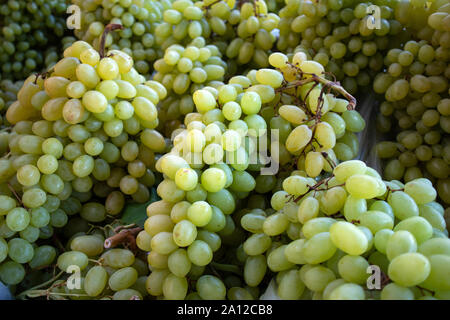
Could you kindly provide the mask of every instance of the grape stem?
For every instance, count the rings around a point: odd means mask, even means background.
[[[109,32],[119,29],[123,29],[123,26],[119,24],[108,24],[104,29],[104,30],[101,37],[100,48],[99,53],[101,58],[104,58],[105,56],[105,52],[106,38]]]
[[[206,10],[210,9],[213,5],[218,3],[222,1],[223,0],[217,0],[207,5],[205,5],[202,7],[205,11]]]
[[[137,249],[136,242],[136,237],[139,232],[143,230],[141,227],[129,228],[131,226],[121,226],[114,229],[115,232],[117,232],[116,234],[106,239],[103,246],[107,249],[116,247],[120,244],[124,244],[130,248],[133,252]]]
[[[354,110],[357,102],[355,98],[342,87],[339,82],[328,80],[324,78],[313,73],[305,73],[300,70],[302,76],[305,75],[309,75],[310,77],[300,80],[292,82],[287,85],[283,87],[278,88],[277,91],[282,91],[286,89],[295,88],[311,82],[321,83],[323,85],[339,93],[345,97],[349,101],[349,105],[347,107],[348,110]]]
[[[57,275],[45,282],[33,287],[29,289],[24,291],[17,296],[17,299],[22,299],[26,296],[30,294],[32,294],[33,290],[36,294],[37,289],[39,289],[48,285],[54,282],[55,281],[64,274],[64,271],[62,271],[57,274]],[[41,290],[46,292],[49,290]],[[43,295],[38,295],[41,296]]]
[[[293,201],[297,203],[300,200],[309,192],[314,190],[314,192],[321,191],[327,191],[333,188],[337,187],[341,187],[345,186],[345,183],[328,187],[328,183],[334,176],[335,175],[331,175],[331,176],[321,180],[314,185],[312,186],[308,186],[308,190],[305,194],[301,195],[300,195],[296,198]],[[324,185],[325,185],[325,189],[319,189],[320,186]]]
[[[390,193],[398,191],[404,191],[404,188],[396,189],[391,189],[388,185],[387,187],[388,193],[387,191],[386,196],[384,200],[387,201],[388,197],[389,197]]]
[[[7,185],[10,190],[13,194],[20,204],[20,205],[26,209],[28,209],[23,205],[23,201],[22,203],[21,199],[17,193],[11,185],[10,183],[7,183]]]

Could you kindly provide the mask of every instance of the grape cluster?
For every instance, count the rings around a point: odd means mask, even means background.
[[[394,17],[394,10],[382,1],[373,3],[379,4],[380,16],[380,25],[372,27],[373,17],[369,14],[372,3],[351,1],[289,1],[279,13],[281,19],[279,24],[280,36],[277,42],[277,48],[282,51],[293,52],[303,51],[314,60],[321,63],[327,71],[332,73],[351,94],[358,92],[358,87],[366,87],[370,85],[371,80],[383,67],[384,53],[392,41],[398,42],[403,36],[402,25]]]
[[[420,177],[426,177],[436,184],[440,198],[446,203],[450,202],[449,187],[450,140],[447,138],[450,131],[449,105],[450,106],[448,81],[450,77],[450,70],[447,64],[450,58],[448,51],[450,44],[445,38],[445,26],[444,19],[449,13],[441,12],[442,8],[428,17],[429,29],[435,29],[429,41],[425,40],[416,41],[412,40],[405,43],[402,49],[397,48],[389,50],[385,59],[386,72],[381,73],[374,79],[373,88],[376,93],[384,95],[384,100],[380,106],[380,113],[377,118],[377,130],[384,133],[394,132],[396,141],[383,141],[378,144],[376,150],[379,157],[387,160],[385,165],[384,174],[387,179],[403,179],[407,182]]]
[[[207,19],[213,34],[213,43],[223,50],[231,63],[230,69],[236,72],[243,65],[249,65],[256,68],[268,67],[268,56],[275,44],[276,40],[276,29],[280,20],[277,14],[268,11],[267,3],[263,0],[258,0],[254,1],[237,1],[236,6],[230,10],[225,4],[225,1],[204,1]]]
[[[244,300],[259,299],[273,288],[280,299],[347,300],[380,299],[449,299],[450,286],[449,193],[449,90],[450,6],[447,0],[375,1],[335,0],[70,0],[81,9],[81,28],[64,33],[66,0],[9,0],[0,6],[1,35],[0,124],[0,278],[17,298],[129,300],[158,299],[215,299]],[[383,176],[360,160],[358,136],[367,126],[357,109],[354,94],[374,91],[380,103],[376,123],[382,141],[374,149],[383,162]],[[80,270],[79,286],[71,287],[71,272]],[[62,47],[49,47],[54,39]],[[368,268],[378,269],[372,278]]]
[[[58,52],[62,49],[57,47],[48,49],[50,45],[58,42],[65,34],[67,0],[46,1],[42,0],[33,1],[15,0],[9,0],[0,5],[0,17],[2,27],[0,35],[1,44],[0,49],[1,79],[21,80],[28,76],[32,71],[40,71],[47,66],[58,60]]]
[[[274,53],[269,60],[286,73],[272,69],[251,70],[246,76],[233,76],[227,84],[216,87],[206,86],[194,92],[192,96],[197,112],[187,114],[184,120],[185,128],[178,128],[172,133],[173,146],[170,152],[158,159],[155,166],[158,171],[164,174],[164,180],[157,186],[157,193],[163,199],[148,205],[147,210],[148,218],[145,223],[145,230],[139,235],[137,244],[142,250],[149,251],[148,260],[152,272],[149,277],[149,294],[170,299],[184,299],[188,294],[210,299],[224,299],[227,294],[227,285],[209,273],[207,268],[216,266],[223,254],[215,254],[223,248],[222,241],[233,235],[235,239],[242,238],[244,230],[235,226],[246,210],[233,214],[242,204],[241,200],[250,196],[252,207],[265,207],[264,194],[276,189],[278,181],[273,171],[271,175],[260,175],[261,170],[266,169],[268,153],[264,154],[262,142],[268,143],[269,138],[268,129],[272,129],[280,139],[272,142],[271,150],[283,155],[272,160],[281,164],[289,154],[305,154],[307,171],[317,177],[326,165],[322,154],[332,154],[337,139],[333,127],[326,122],[320,120],[320,116],[328,114],[330,104],[336,105],[336,99],[331,93],[322,97],[320,82],[333,87],[325,78],[312,74],[322,74],[324,67],[313,61],[307,61],[305,54],[299,67],[287,65],[287,56]],[[231,297],[242,295],[251,296],[250,290],[239,286],[232,286]],[[350,125],[361,126],[360,118],[344,115]],[[189,292],[187,278],[191,279],[196,276],[196,291]],[[268,110],[274,108],[280,112],[281,116],[269,118]],[[234,253],[238,252],[240,243],[234,243],[228,250]],[[335,112],[342,123],[340,135],[344,135],[346,122]],[[348,101],[340,99],[339,108],[347,110]],[[320,159],[310,162],[310,155],[318,153]],[[335,156],[327,165],[332,168],[338,160]],[[246,283],[251,288],[259,284]],[[297,105],[288,105],[283,103],[294,103],[294,99]],[[350,97],[340,86],[340,91]],[[255,195],[249,195],[255,189]],[[308,99],[307,90],[311,91]],[[301,81],[306,82],[302,88]]]
[[[247,258],[244,269],[244,276],[247,284],[257,286],[267,274],[274,274],[277,286],[277,293],[281,299],[359,300],[371,297],[378,299],[433,299],[444,297],[450,285],[445,274],[450,258],[448,254],[450,243],[443,216],[444,208],[435,201],[437,194],[430,181],[424,178],[416,179],[404,184],[398,181],[384,182],[378,173],[357,159],[340,163],[334,168],[331,176],[317,182],[302,173],[293,173],[282,182],[283,189],[273,194],[271,203],[274,213],[269,214],[263,211],[246,213],[241,220],[242,227],[253,234],[242,245]],[[370,265],[377,265],[390,280],[390,284],[384,283],[382,291],[369,291],[366,284],[369,275],[366,270]],[[436,292],[434,297],[422,288]]]
[[[151,73],[151,64],[159,55],[156,46],[154,30],[157,22],[162,21],[162,12],[166,7],[170,6],[170,1],[140,0],[127,0],[115,1],[111,0],[101,1],[93,1],[73,0],[72,3],[78,5],[81,9],[81,29],[75,30],[74,33],[78,39],[91,43],[95,49],[100,48],[100,39],[105,27],[109,24],[119,24],[125,27],[120,31],[109,35],[106,41],[106,46],[112,50],[120,50],[131,56],[135,62],[134,66],[137,71],[143,75],[147,75]]]
[[[71,299],[89,299],[114,300],[141,300],[148,295],[146,284],[149,271],[146,262],[137,256],[129,249],[116,248],[105,250],[103,244],[105,238],[103,232],[99,232],[92,234],[78,234],[68,241],[68,245],[70,249],[58,256],[57,265],[60,270],[65,272],[70,267],[77,266],[81,271],[80,288],[70,289],[66,286],[64,280],[55,281],[48,290],[55,296],[67,294],[74,294]],[[79,298],[75,295],[80,295]]]
[[[274,53],[269,56],[269,63],[282,72],[269,69],[263,69],[255,72],[256,80],[265,85],[273,85],[277,96],[271,101],[272,108],[267,107],[263,110],[265,118],[270,122],[270,128],[279,130],[280,146],[280,164],[283,165],[289,162],[291,155],[296,157],[298,170],[306,170],[311,177],[318,177],[323,170],[330,172],[338,160],[347,160],[355,158],[359,153],[358,139],[355,133],[361,132],[365,127],[365,121],[354,108],[355,104],[354,98],[335,82],[326,79],[324,68],[320,63],[307,59],[305,52],[299,52],[289,57],[281,53]],[[334,93],[343,95],[344,99],[335,97]]]
[[[149,189],[155,182],[154,173],[155,153],[165,151],[165,139],[154,129],[158,124],[156,104],[167,93],[162,85],[155,81],[148,81],[133,68],[133,59],[124,52],[112,50],[103,57],[86,42],[78,41],[64,51],[64,57],[46,74],[29,77],[17,93],[18,100],[10,105],[6,114],[7,120],[14,125],[11,133],[6,134],[8,154],[0,160],[2,197],[1,231],[2,247],[0,277],[6,284],[18,284],[25,274],[22,264],[27,263],[33,268],[50,264],[56,256],[56,250],[47,246],[34,248],[32,244],[40,238],[46,239],[52,236],[55,228],[62,228],[68,223],[69,217],[78,214],[88,223],[100,223],[110,216],[117,216],[122,210],[128,197],[137,202],[143,203],[149,200]]]
[[[212,44],[216,45],[229,59],[230,68],[235,74],[239,65],[255,64],[258,68],[267,66],[268,51],[272,49],[276,39],[273,33],[277,26],[279,18],[276,14],[268,12],[267,6],[264,0],[259,0],[250,2],[236,1],[209,0],[205,1],[175,0],[171,7],[163,12],[163,20],[155,29],[156,42],[164,50],[174,44],[184,44],[200,36],[206,39]]]
[[[172,45],[166,49],[163,58],[157,60],[154,64],[154,68],[156,72],[152,79],[159,82],[165,87],[168,92],[167,96],[160,104],[158,113],[161,124],[165,124],[164,132],[166,136],[170,136],[173,130],[179,127],[184,116],[194,111],[194,103],[192,99],[192,94],[197,90],[205,86],[217,86],[222,85],[227,68],[227,64],[222,60],[222,56],[218,48],[213,45],[205,45],[205,38],[198,37],[185,47],[178,45]]]

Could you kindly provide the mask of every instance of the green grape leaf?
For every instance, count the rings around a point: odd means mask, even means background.
[[[145,203],[132,203],[127,205],[122,216],[121,220],[125,225],[131,224],[135,224],[141,227],[144,227],[144,223],[147,218],[146,209],[148,205],[156,201],[160,200],[160,199],[156,192],[155,188],[150,189],[150,200]]]

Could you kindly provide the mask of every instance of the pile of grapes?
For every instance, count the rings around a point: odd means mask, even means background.
[[[256,300],[265,297],[294,300],[450,300],[450,167],[450,64],[450,4],[445,0],[377,0],[370,2],[347,0],[102,0],[43,1],[10,0],[0,6],[0,63],[0,280],[16,299],[187,300],[211,299]],[[369,167],[360,150],[374,143],[361,138],[376,137],[374,149],[364,153],[380,160],[377,168]],[[370,97],[377,117],[365,119],[359,103]],[[66,27],[68,5],[80,23],[76,29]],[[376,131],[368,135],[368,122],[376,123]]]

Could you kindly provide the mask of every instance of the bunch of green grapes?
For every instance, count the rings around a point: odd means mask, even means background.
[[[270,129],[278,129],[281,167],[292,161],[296,162],[297,169],[304,170],[312,177],[318,177],[323,170],[330,172],[339,160],[349,160],[355,158],[359,151],[359,142],[355,133],[361,132],[365,127],[365,121],[355,109],[356,100],[340,86],[336,83],[326,79],[324,68],[320,63],[308,59],[304,52],[299,52],[294,55],[287,56],[281,53],[272,53],[269,58],[269,63],[278,70],[261,69],[253,73],[257,87],[266,90],[270,87],[272,96],[268,97],[268,106],[264,107],[261,112],[264,117],[270,124]],[[337,98],[334,94],[342,94],[345,98]]]
[[[0,47],[1,79],[19,80],[24,78],[34,71],[40,71],[50,63],[58,59],[57,53],[62,49],[56,46],[50,51],[46,51],[49,46],[59,42],[65,33],[66,23],[66,16],[67,0],[48,1],[40,0],[31,2],[22,0],[9,0],[0,5],[0,19],[2,22],[2,29],[0,35],[1,46]]]
[[[133,68],[133,59],[124,52],[111,49],[104,58],[86,42],[78,41],[64,51],[64,57],[45,75],[28,77],[17,94],[18,98],[7,110],[7,120],[14,125],[11,132],[5,134],[9,153],[0,160],[1,174],[1,189],[5,207],[2,211],[2,241],[10,243],[20,242],[21,248],[5,251],[9,257],[0,267],[14,263],[15,269],[20,269],[19,264],[31,262],[35,255],[32,243],[40,237],[50,237],[56,229],[63,228],[71,216],[78,215],[89,223],[101,223],[109,216],[118,216],[128,199],[141,203],[149,200],[149,187],[155,183],[155,177],[152,171],[155,161],[155,153],[165,151],[165,139],[154,129],[158,124],[156,104],[166,93],[164,87],[155,81],[148,81]],[[14,282],[23,276],[23,272],[17,272]],[[8,266],[3,274],[12,272]],[[20,257],[16,258],[16,252],[22,252]],[[8,276],[1,276],[3,281]]]
[[[249,1],[237,1],[235,7],[227,7],[225,1],[203,1],[206,10],[206,14],[213,36],[213,43],[217,45],[226,55],[232,63],[230,69],[238,71],[241,65],[249,65],[256,68],[268,67],[268,56],[275,44],[277,32],[276,30],[280,19],[277,14],[269,11],[265,0]]]
[[[321,63],[327,71],[332,73],[352,95],[357,92],[359,87],[370,87],[371,80],[377,72],[382,71],[384,54],[394,40],[397,44],[403,41],[403,35],[407,35],[398,21],[394,19],[394,9],[385,3],[379,3],[380,17],[380,26],[370,27],[373,18],[370,14],[370,7],[373,3],[350,1],[298,1],[290,1],[279,13],[281,19],[279,24],[280,34],[276,47],[283,52],[294,52],[303,51],[314,60]]]
[[[384,300],[445,299],[450,288],[450,282],[446,274],[450,260],[450,241],[446,227],[443,207],[435,201],[437,193],[429,180],[422,178],[413,180],[405,184],[398,181],[383,181],[377,172],[357,159],[340,163],[328,178],[317,181],[308,177],[305,172],[294,172],[282,182],[282,189],[271,197],[272,214],[267,211],[250,212],[242,216],[241,226],[251,234],[242,246],[247,257],[244,268],[245,282],[251,286],[258,286],[267,275],[275,278],[278,296],[283,299],[348,300],[380,299]],[[367,271],[369,266],[376,266],[389,280],[381,283],[382,287],[372,291],[368,287],[368,277],[373,273]]]
[[[450,106],[448,81],[450,77],[450,70],[448,63],[450,57],[445,43],[409,40],[401,49],[391,49],[385,58],[386,72],[378,74],[373,85],[374,92],[384,95],[384,101],[380,107],[380,113],[377,118],[377,128],[381,133],[394,132],[396,141],[385,140],[377,145],[377,156],[388,160],[383,173],[387,179],[403,179],[407,182],[420,177],[426,177],[436,184],[440,198],[446,203],[450,202],[449,185],[450,141],[447,136],[450,131]],[[435,22],[438,17],[444,18],[449,15],[440,11],[432,14],[428,20],[431,26],[438,28],[436,32],[445,29],[443,18],[440,25]]]
[[[31,283],[35,285],[39,278],[35,272],[36,264],[31,265],[32,271],[26,275],[25,279],[21,285],[25,290],[17,292],[17,299],[35,298],[41,296],[46,296],[50,299],[59,300],[69,299],[80,300],[98,299],[103,300],[141,300],[148,295],[146,287],[146,283],[149,271],[147,264],[142,258],[142,253],[134,247],[125,249],[115,245],[111,249],[107,244],[114,236],[118,236],[113,229],[119,225],[114,223],[94,229],[90,226],[73,225],[69,228],[73,234],[64,242],[64,250],[59,251],[55,260],[56,267],[48,280],[44,281],[49,285],[45,287],[41,285],[41,289],[32,291],[28,290],[30,286],[25,287],[25,283]],[[74,281],[69,277],[80,276]],[[69,285],[79,285],[74,288]],[[65,236],[70,235],[64,231]],[[80,273],[74,274],[77,270]]]
[[[437,1],[432,3],[432,6],[435,5],[437,9],[433,13],[428,16],[428,25],[433,31],[431,38],[432,39],[428,39],[435,48],[436,46],[436,55],[442,55],[447,49],[447,54],[450,46],[450,20],[449,16],[450,12],[450,7],[448,3],[444,1]]]
[[[115,1],[111,0],[101,1],[93,1],[73,0],[72,2],[81,8],[81,28],[74,31],[77,38],[92,44],[97,50],[100,46],[100,39],[106,25],[110,24],[120,24],[125,27],[120,31],[109,35],[106,41],[106,46],[112,50],[120,50],[131,56],[135,62],[135,68],[140,74],[147,75],[151,73],[151,63],[161,55],[156,47],[155,34],[155,27],[157,23],[162,21],[162,11],[170,6],[170,1],[140,0],[125,0]]]
[[[191,273],[198,274],[206,273],[208,285],[197,285],[194,293],[203,298],[212,297],[208,288],[216,287],[213,298],[222,299],[227,295],[226,286],[217,279],[210,277],[206,268],[218,262],[216,252],[222,248],[222,241],[230,237],[237,239],[242,238],[242,229],[237,227],[233,212],[242,205],[242,201],[251,201],[251,205],[260,210],[266,206],[264,194],[274,191],[278,187],[277,169],[263,174],[269,163],[284,166],[290,159],[289,152],[304,158],[299,161],[311,175],[317,176],[325,169],[331,171],[338,161],[333,152],[336,142],[336,135],[332,125],[319,119],[326,116],[334,120],[328,120],[339,128],[339,139],[345,134],[346,125],[355,132],[365,126],[358,114],[346,109],[355,101],[350,95],[324,78],[313,74],[322,74],[324,68],[315,61],[306,61],[306,56],[302,53],[297,55],[296,59],[302,59],[300,67],[289,64],[285,55],[273,54],[268,61],[284,70],[264,69],[252,70],[245,76],[233,76],[226,85],[207,86],[194,92],[192,97],[197,112],[187,114],[184,120],[185,128],[179,128],[172,133],[173,146],[170,152],[158,159],[155,168],[165,176],[156,191],[162,200],[148,205],[144,237],[151,239],[148,246],[140,248],[149,251],[149,264],[151,268],[159,270],[150,274],[152,295],[173,299],[182,299],[188,295],[187,278],[191,279]],[[322,84],[343,93],[351,102],[321,93]],[[283,117],[277,117],[269,110],[280,112]],[[337,113],[327,114],[332,109],[343,114],[343,118]],[[233,248],[233,252],[238,251],[239,241]],[[311,161],[311,155],[320,155]],[[238,218],[246,211],[240,211]],[[250,194],[255,189],[255,195]]]
[[[434,38],[435,44],[438,48],[440,42],[444,43],[448,43],[449,39],[448,29],[448,22],[443,22],[442,28],[439,26],[448,13],[449,9],[448,1],[444,0],[429,1],[418,0],[420,1],[400,1],[393,6],[395,19],[410,31],[410,34],[420,39],[430,41]],[[447,28],[443,27],[447,24]]]
[[[154,62],[154,68],[156,72],[152,79],[162,84],[168,93],[166,98],[160,103],[158,115],[161,125],[165,126],[164,132],[167,137],[170,137],[172,131],[180,126],[185,115],[194,111],[194,103],[192,99],[192,94],[197,90],[205,86],[212,85],[217,86],[222,85],[227,68],[227,63],[222,60],[222,55],[219,50],[215,45],[206,45],[205,38],[197,37],[185,47],[177,44],[172,45],[166,49],[163,57]]]
[[[185,44],[194,39],[200,37],[207,39],[209,43],[216,45],[230,60],[230,67],[234,74],[240,65],[252,63],[258,67],[263,67],[267,66],[268,51],[272,49],[277,37],[271,32],[276,29],[279,18],[276,14],[268,12],[266,3],[262,0],[249,2],[241,1],[235,1],[209,0],[205,1],[177,0],[172,3],[171,7],[163,12],[163,22],[158,25],[155,30],[156,43],[164,50],[174,44]]]
[[[188,285],[186,277],[191,279],[196,275],[196,291],[190,292],[204,299],[224,299],[227,293],[225,284],[219,279],[208,274],[208,267],[217,263],[217,253],[225,243],[232,242],[236,248],[244,236],[242,229],[236,227],[232,215],[239,205],[255,188],[258,180],[262,185],[257,189],[262,193],[266,193],[275,187],[276,179],[274,175],[266,176],[259,175],[259,171],[264,165],[259,156],[257,140],[267,139],[267,124],[263,117],[258,114],[266,96],[245,76],[235,76],[225,85],[216,88],[208,86],[194,92],[193,99],[197,112],[187,114],[184,121],[186,127],[175,130],[172,135],[173,146],[170,152],[162,156],[156,163],[156,169],[164,174],[164,180],[158,185],[157,192],[162,199],[149,205],[147,209],[148,218],[145,223],[145,232],[140,237],[149,239],[146,247],[138,240],[137,244],[141,249],[149,251],[148,262],[153,271],[149,278],[149,293],[154,296],[163,296],[167,299],[184,299],[188,294]]]
[[[72,294],[67,298],[79,300],[95,299],[106,300],[142,300],[148,295],[146,287],[146,283],[149,271],[146,262],[130,250],[121,248],[105,249],[103,245],[105,240],[103,232],[96,232],[92,234],[78,234],[70,239],[67,244],[69,250],[59,255],[57,261],[57,266],[60,270],[65,272],[71,267],[78,266],[81,271],[80,288],[70,289],[65,280],[60,279],[54,282],[47,291],[52,293],[50,297],[54,299],[66,298],[64,294]]]

